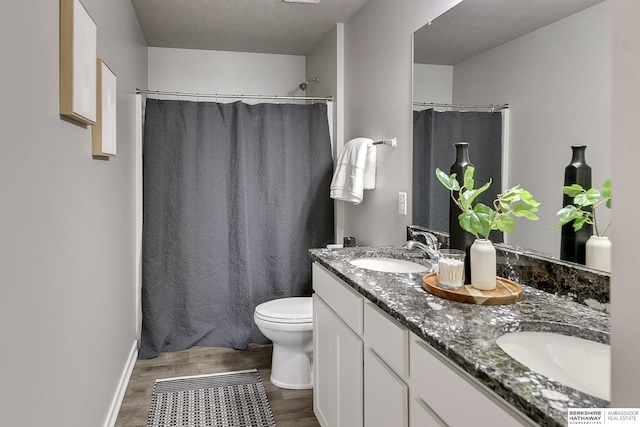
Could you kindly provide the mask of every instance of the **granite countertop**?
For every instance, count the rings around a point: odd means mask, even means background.
[[[309,251],[311,258],[326,268],[358,292],[423,339],[436,350],[542,426],[567,426],[567,408],[608,407],[608,402],[558,383],[532,371],[510,357],[496,343],[496,338],[505,332],[521,330],[543,330],[568,334],[607,343],[610,329],[610,318],[607,314],[537,289],[522,282],[523,296],[522,301],[507,305],[485,306],[455,302],[432,295],[422,288],[422,273],[412,274],[383,273],[356,267],[347,261],[362,257],[388,257],[408,260],[430,266],[419,250],[407,250],[400,246],[384,246],[335,249],[313,249]]]

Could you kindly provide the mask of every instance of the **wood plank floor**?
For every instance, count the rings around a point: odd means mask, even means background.
[[[252,369],[257,369],[265,387],[277,427],[320,427],[313,411],[312,390],[287,390],[276,387],[269,382],[272,345],[250,345],[246,351],[214,347],[197,347],[176,353],[163,353],[153,359],[136,361],[116,423],[116,427],[146,427],[148,413],[155,379]]]

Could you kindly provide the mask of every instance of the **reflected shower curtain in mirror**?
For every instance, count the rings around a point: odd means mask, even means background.
[[[260,104],[199,102],[148,99],[146,105],[143,171],[144,176],[143,275],[142,303],[143,321],[140,358],[151,358],[162,352],[183,350],[195,345],[220,346],[243,349],[251,342],[262,343],[268,342],[253,323],[253,311],[257,304],[276,298],[311,295],[311,263],[306,250],[313,247],[323,247],[333,242],[333,201],[328,197],[332,173],[332,159],[326,105]]]
[[[475,182],[480,185],[492,180],[491,188],[478,199],[490,207],[496,195],[502,190],[502,114],[498,112],[480,112],[438,111],[428,109],[413,112],[414,123],[413,128],[413,224],[436,230],[449,232],[449,206],[450,194],[435,177],[435,169],[439,168],[448,174],[451,166],[455,161],[455,142],[469,142],[469,152],[470,162],[475,166]],[[490,237],[493,242],[503,242],[502,233],[492,232]]]

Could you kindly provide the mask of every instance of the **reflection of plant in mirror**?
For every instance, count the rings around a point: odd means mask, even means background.
[[[435,173],[439,180],[451,193],[452,199],[463,212],[458,216],[460,226],[466,231],[473,234],[478,238],[482,235],[486,240],[491,230],[498,230],[504,232],[513,232],[516,228],[516,221],[512,216],[526,218],[530,220],[537,220],[538,216],[534,213],[538,211],[539,202],[535,201],[531,193],[518,185],[506,190],[497,196],[493,203],[493,208],[481,203],[474,203],[478,196],[487,190],[491,184],[491,180],[479,188],[474,190],[474,166],[469,166],[465,171],[462,188],[457,180],[455,173],[449,176],[438,168]]]
[[[573,221],[573,227],[574,231],[580,230],[585,223],[593,225],[595,234],[600,237],[604,236],[611,225],[611,221],[600,234],[596,219],[596,210],[600,205],[605,204],[607,208],[611,209],[612,198],[611,187],[611,179],[607,179],[603,184],[601,192],[594,188],[586,190],[578,184],[563,187],[564,194],[574,198],[574,204],[563,207],[556,215],[561,217],[556,227],[562,226]],[[602,196],[602,199],[597,199]]]

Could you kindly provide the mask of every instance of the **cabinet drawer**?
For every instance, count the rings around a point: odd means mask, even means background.
[[[443,361],[425,342],[415,335],[411,333],[410,356],[410,368],[412,389],[449,427],[465,427],[478,424],[478,420],[482,420],[482,424],[497,427],[530,426],[536,425],[523,415],[519,413],[505,401],[451,363]]]
[[[362,336],[363,326],[363,297],[358,294],[353,290],[347,287],[343,282],[317,263],[312,264],[312,271],[313,289],[342,320],[346,324],[357,334]]]
[[[408,370],[409,366],[408,359],[409,347],[408,343],[409,337],[409,331],[395,320],[372,303],[367,302],[364,307],[364,333],[365,341],[370,348],[399,376],[405,379],[408,377]]]

